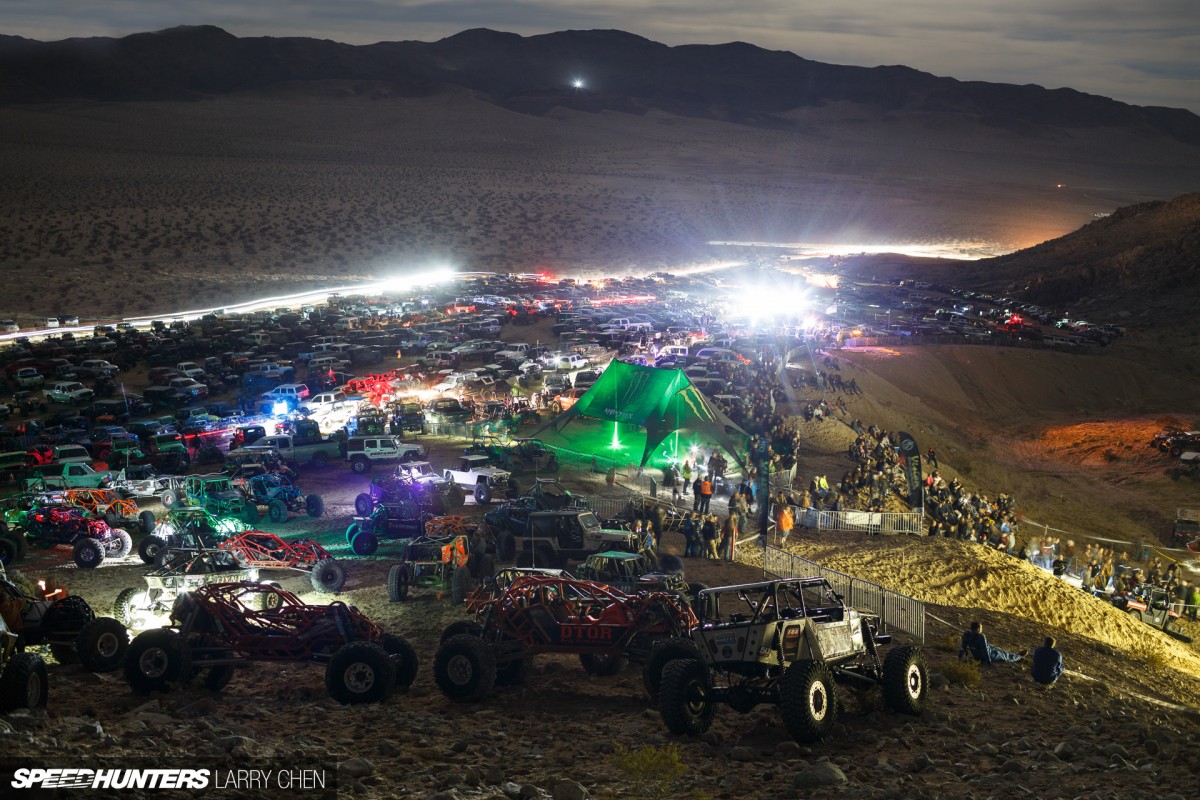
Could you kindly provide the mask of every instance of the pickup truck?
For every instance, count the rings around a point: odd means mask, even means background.
[[[305,439],[285,434],[264,436],[255,440],[249,445],[230,452],[230,456],[273,451],[284,461],[297,464],[310,463],[315,466],[322,467],[334,460],[342,459],[339,441],[329,438],[313,438]]]
[[[106,488],[112,484],[115,475],[108,471],[98,472],[87,464],[75,462],[53,463],[40,467],[30,468],[26,482],[29,489],[43,486],[47,489],[79,489]]]

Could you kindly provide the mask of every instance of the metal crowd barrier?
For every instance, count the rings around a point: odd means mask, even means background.
[[[883,625],[901,630],[923,643],[925,638],[925,606],[923,602],[887,589],[875,583],[856,578],[775,547],[767,546],[763,552],[764,571],[779,577],[802,577],[817,576],[825,578],[836,591],[843,596],[850,605],[868,609],[878,614]]]

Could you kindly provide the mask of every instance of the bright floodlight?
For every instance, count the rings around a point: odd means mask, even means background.
[[[785,317],[797,315],[807,310],[808,299],[804,294],[787,289],[747,286],[737,291],[733,307],[736,315],[746,317],[755,322],[781,316]]]
[[[572,86],[576,89],[580,89],[584,88],[584,81],[580,78],[576,78],[572,80]]]

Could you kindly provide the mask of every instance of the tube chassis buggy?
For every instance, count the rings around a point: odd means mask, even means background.
[[[259,582],[257,568],[243,566],[232,554],[222,550],[165,550],[162,563],[145,573],[146,588],[126,588],[119,593],[114,604],[113,616],[128,628],[138,630],[158,626],[154,623],[168,617],[178,596],[207,584],[244,581]]]
[[[48,675],[44,661],[38,654],[19,651],[17,635],[10,631],[4,619],[0,615],[0,714],[22,708],[43,708],[48,702]]]
[[[388,595],[391,602],[407,601],[412,586],[450,588],[453,602],[463,603],[472,588],[471,576],[468,569],[469,547],[469,533],[474,531],[477,522],[473,518],[457,517],[435,517],[426,523],[424,535],[404,543],[401,554],[401,561],[390,568],[388,576]]]
[[[881,659],[877,646],[889,643],[892,637],[876,633],[876,617],[846,606],[824,578],[788,579],[711,589],[701,593],[701,605],[712,613],[685,640],[664,641],[646,661],[643,672],[646,690],[656,700],[664,722],[672,733],[698,735],[709,729],[718,703],[745,714],[763,702],[779,706],[786,731],[799,742],[817,742],[831,735],[838,708],[834,680],[865,686],[881,686],[886,706],[899,713],[920,714],[927,696],[927,667],[919,647],[896,646]]]
[[[0,572],[0,605],[7,628],[18,636],[20,648],[47,645],[55,659],[62,664],[80,663],[84,669],[94,672],[109,672],[118,669],[122,664],[129,641],[127,629],[117,620],[110,617],[97,617],[90,605],[81,597],[67,594],[65,589],[54,590],[48,597],[30,597]]]
[[[597,583],[542,575],[524,575],[513,580],[495,599],[474,603],[477,622],[462,621],[451,624],[443,632],[433,667],[438,685],[450,700],[462,702],[483,699],[496,684],[522,683],[535,653],[576,653],[584,669],[595,675],[612,675],[620,671],[626,660],[645,660],[656,641],[684,636],[698,621],[690,608],[673,595],[663,593],[629,596]]]
[[[83,510],[75,506],[62,504],[35,505],[26,512],[12,535],[0,539],[0,549],[10,542],[16,543],[19,549],[15,556],[16,560],[23,556],[25,544],[45,547],[68,546],[72,548],[74,562],[81,569],[96,568],[106,558],[125,558],[132,550],[132,538],[125,530],[111,528],[105,520],[89,518]]]
[[[293,594],[269,585],[242,582],[212,584],[179,596],[171,613],[172,627],[142,632],[131,643],[123,672],[135,692],[150,693],[188,682],[194,673],[204,671],[204,687],[216,691],[227,685],[237,667],[254,661],[323,663],[327,692],[342,704],[381,702],[397,687],[409,687],[417,674],[418,663],[415,651],[403,638],[387,633],[355,608],[338,601],[327,606],[304,604]]]
[[[167,511],[166,517],[160,521],[151,535],[143,538],[138,547],[139,555],[144,563],[155,564],[160,551],[167,549],[199,550],[217,548],[222,541],[234,534],[249,530],[250,526],[237,517],[217,517],[200,507],[175,506]]]
[[[286,523],[290,518],[290,513],[302,512],[313,518],[319,518],[324,512],[324,502],[319,494],[303,494],[297,486],[288,478],[277,473],[266,472],[249,477],[239,488],[246,499],[247,503],[256,506],[266,506],[269,519],[275,523]]]

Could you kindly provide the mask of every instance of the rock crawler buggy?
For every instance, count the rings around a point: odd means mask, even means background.
[[[57,589],[48,596],[38,597],[27,595],[0,571],[0,610],[8,629],[17,635],[19,648],[46,645],[56,660],[62,664],[80,663],[84,669],[94,672],[111,672],[121,667],[129,642],[129,635],[124,625],[112,617],[97,617],[90,605],[80,596],[66,594],[66,589]]]
[[[306,513],[309,517],[318,518],[324,513],[324,503],[322,497],[317,494],[304,495],[292,481],[283,475],[269,472],[255,475],[247,479],[240,488],[248,503],[256,506],[266,506],[269,519],[275,523],[288,522],[290,513]]]
[[[71,547],[75,564],[82,569],[96,568],[106,558],[122,559],[132,551],[132,538],[125,530],[111,528],[105,520],[89,518],[83,510],[70,504],[34,505],[23,517],[16,537],[7,537],[4,542],[22,540],[18,543],[46,547],[66,546]],[[24,548],[20,547],[16,556],[17,560],[24,554]]]
[[[456,516],[452,517],[435,517],[427,522],[424,535],[408,542],[402,547],[401,562],[390,567],[388,578],[388,593],[390,602],[400,602],[408,599],[412,586],[449,588],[454,602],[463,603],[473,586],[468,566],[469,548],[469,534],[475,530],[476,519]]]
[[[168,617],[178,596],[211,583],[224,583],[234,581],[258,582],[258,569],[241,565],[232,554],[222,550],[202,550],[198,551],[166,550],[161,564],[148,571],[144,577],[146,588],[126,588],[119,593],[114,604],[113,616],[129,629],[140,630],[158,626],[158,622]]]
[[[435,678],[443,693],[453,701],[476,701],[486,696],[495,685],[522,683],[536,653],[576,653],[584,669],[595,675],[613,675],[620,671],[626,660],[645,660],[656,641],[685,636],[697,621],[691,609],[675,596],[663,593],[629,596],[594,582],[531,574],[516,578],[494,599],[473,603],[477,621],[454,622],[443,631],[434,663]]]
[[[304,604],[293,594],[269,585],[242,582],[212,584],[179,596],[171,613],[172,627],[146,631],[134,638],[125,661],[124,675],[135,692],[149,693],[189,682],[194,674],[203,671],[205,687],[216,692],[228,684],[236,668],[253,661],[318,663],[325,665],[325,684],[330,695],[343,705],[384,701],[395,687],[409,687],[419,668],[416,653],[403,638],[387,633],[355,608],[339,602],[324,606]]]
[[[876,633],[876,617],[846,606],[824,578],[801,578],[717,588],[701,592],[701,605],[712,613],[684,639],[665,641],[646,660],[642,675],[649,695],[657,700],[662,718],[672,733],[698,735],[709,729],[718,704],[726,704],[743,714],[764,703],[779,705],[786,730],[799,742],[817,742],[830,735],[838,713],[834,681],[882,688],[884,702],[894,711],[916,715],[923,710],[927,693],[927,667],[919,647],[895,646],[881,659],[877,645],[890,643],[891,636]]]

